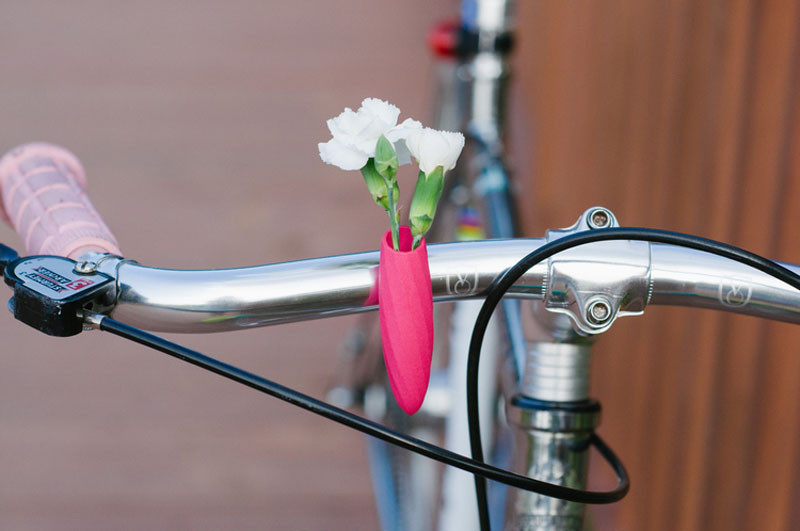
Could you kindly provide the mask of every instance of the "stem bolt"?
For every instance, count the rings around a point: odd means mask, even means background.
[[[612,224],[612,217],[606,209],[602,208],[598,208],[591,211],[588,216],[588,225],[593,229],[600,229],[610,227]]]
[[[608,322],[612,316],[612,309],[610,304],[604,300],[595,300],[589,304],[586,313],[586,317],[589,322],[595,325],[602,325]]]

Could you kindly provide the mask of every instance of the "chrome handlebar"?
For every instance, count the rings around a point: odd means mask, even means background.
[[[566,251],[530,269],[513,287],[507,296],[544,301],[547,309],[568,315],[576,328],[586,334],[603,333],[618,316],[641,314],[647,305],[672,305],[708,308],[791,322],[800,323],[800,292],[766,274],[733,261],[698,251],[668,245],[623,241],[596,242]],[[376,275],[379,257],[377,251],[234,269],[187,271],[154,268],[117,258],[103,260],[97,268],[117,279],[117,302],[110,315],[119,321],[153,331],[198,333],[225,331],[376,310]],[[546,243],[547,239],[518,239],[436,244],[427,246],[435,302],[480,297],[494,278],[530,252]],[[798,273],[800,266],[781,264]]]

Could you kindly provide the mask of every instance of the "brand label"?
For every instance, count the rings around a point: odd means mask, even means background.
[[[470,295],[476,292],[478,288],[478,273],[477,269],[475,271],[468,273],[449,273],[446,278],[446,289],[448,294],[455,295]]]
[[[748,304],[752,293],[752,288],[747,282],[738,282],[734,279],[719,283],[718,294],[718,300],[724,305],[730,307],[742,307]]]
[[[37,257],[22,262],[16,266],[14,272],[26,287],[50,298],[60,300],[68,298],[93,286],[98,282],[102,281],[106,278],[103,274],[93,278],[73,272],[74,262],[69,260],[56,257]]]

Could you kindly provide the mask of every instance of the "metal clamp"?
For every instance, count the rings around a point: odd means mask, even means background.
[[[544,306],[548,311],[567,315],[578,332],[585,335],[599,334],[607,330],[618,316],[641,314],[649,300],[651,289],[650,243],[631,241],[610,241],[578,247],[559,254],[548,260],[548,275],[545,283]],[[546,237],[549,242],[580,231],[620,226],[611,210],[601,207],[592,207],[585,211],[574,225],[565,229],[548,231]]]

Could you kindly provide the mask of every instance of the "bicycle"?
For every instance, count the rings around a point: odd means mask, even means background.
[[[701,238],[662,231],[618,228],[612,212],[599,207],[588,209],[571,228],[550,232],[544,240],[505,240],[432,246],[429,254],[435,299],[450,300],[486,296],[470,343],[467,376],[472,461],[412,437],[408,437],[247,372],[138,329],[136,325],[163,331],[205,332],[233,330],[373,309],[375,252],[229,270],[181,271],[150,268],[120,256],[115,240],[86,197],[81,166],[68,152],[48,144],[31,144],[13,150],[0,161],[7,214],[33,250],[33,255],[21,258],[7,246],[2,248],[5,281],[15,291],[9,306],[17,319],[52,336],[71,336],[92,327],[138,342],[383,440],[475,474],[482,529],[490,529],[485,480],[490,478],[530,492],[516,495],[509,524],[516,528],[543,527],[581,529],[585,503],[610,503],[624,496],[629,486],[625,470],[612,451],[593,433],[599,422],[599,404],[588,397],[589,347],[584,337],[603,333],[620,316],[641,314],[647,304],[694,305],[790,321],[800,320],[800,266],[783,266],[738,249]],[[543,302],[543,307],[568,317],[581,336],[564,342],[565,322],[556,320],[550,331],[562,341],[538,343],[528,354],[519,389],[506,403],[521,448],[525,448],[523,470],[534,480],[483,465],[478,416],[478,365],[482,339],[493,311],[506,293]],[[584,491],[590,445],[596,447],[618,475],[618,487],[606,492]],[[448,288],[453,276],[460,277],[470,270],[476,272],[474,289],[457,293]],[[729,299],[722,290],[735,277],[748,287],[747,298]],[[58,257],[58,253],[80,257],[79,261]]]

